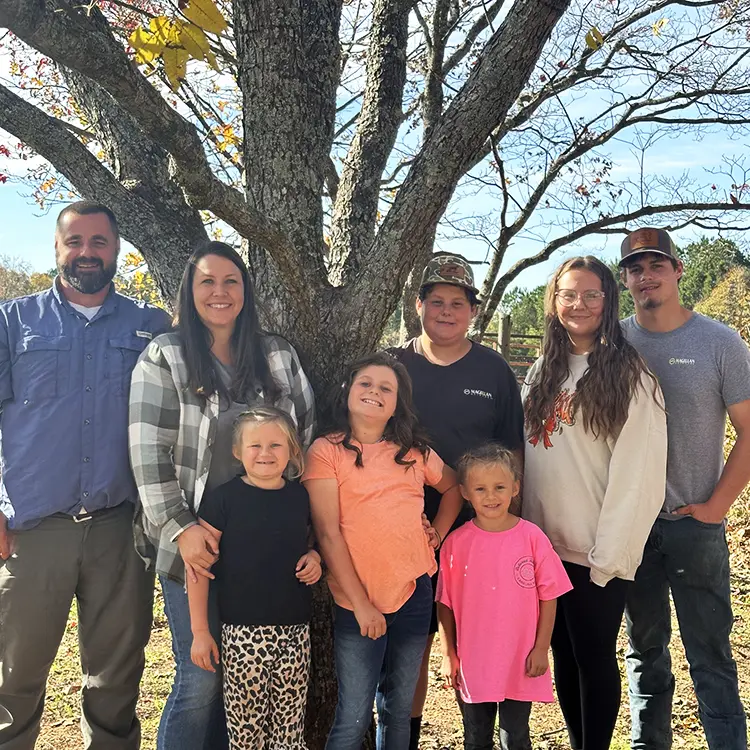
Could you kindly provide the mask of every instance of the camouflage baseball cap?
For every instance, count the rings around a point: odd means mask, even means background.
[[[437,253],[430,259],[423,272],[420,289],[433,284],[448,284],[462,287],[471,290],[476,296],[479,292],[475,285],[473,273],[471,266],[467,260],[459,255],[448,253]]]
[[[666,230],[654,228],[640,228],[630,233],[623,241],[621,245],[621,259],[618,265],[623,266],[634,256],[649,252],[663,255],[674,260],[678,259],[674,243]]]

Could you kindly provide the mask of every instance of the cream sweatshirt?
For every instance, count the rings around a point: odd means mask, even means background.
[[[614,577],[632,580],[641,561],[646,540],[664,502],[666,481],[667,442],[666,419],[661,391],[657,387],[656,402],[653,392],[653,381],[645,375],[631,402],[627,420],[617,435],[596,439],[584,429],[580,413],[573,415],[569,407],[578,382],[586,371],[588,355],[570,355],[568,376],[556,400],[554,417],[548,420],[542,440],[532,442],[526,434],[522,516],[542,528],[563,560],[591,568],[591,581],[602,587]],[[541,366],[541,357],[529,371],[521,393],[524,402]]]

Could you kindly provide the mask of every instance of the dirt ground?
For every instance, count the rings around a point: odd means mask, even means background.
[[[37,746],[37,750],[72,750],[82,748],[78,726],[80,679],[77,646],[77,630],[75,617],[71,616],[65,637],[50,675],[43,727]],[[746,711],[750,714],[750,498],[747,493],[733,508],[727,532],[732,556],[732,590],[735,618],[732,643],[739,670],[741,691]],[[160,714],[171,683],[173,670],[168,628],[157,596],[154,627],[148,651],[139,710],[143,726],[143,750],[154,750],[156,730]],[[452,692],[442,686],[439,676],[439,652],[437,642],[432,656],[429,694],[425,714],[421,746],[425,750],[462,747],[462,726]],[[703,750],[706,746],[697,715],[697,705],[692,689],[687,665],[679,641],[676,637],[673,641],[673,655],[677,686],[674,708],[675,749]],[[556,704],[544,705],[536,704],[532,713],[532,736],[535,750],[562,750],[569,747],[562,717]],[[623,701],[612,750],[624,750],[629,747],[629,714],[623,670]],[[622,633],[618,649],[624,663],[625,640]],[[674,621],[674,633],[679,632]]]

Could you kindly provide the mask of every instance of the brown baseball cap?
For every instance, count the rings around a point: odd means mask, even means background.
[[[622,242],[620,251],[621,255],[620,266],[624,266],[631,257],[637,255],[649,252],[660,254],[675,260],[679,259],[673,242],[666,229],[646,228],[638,229],[630,233]]]
[[[462,287],[471,290],[476,296],[480,291],[476,288],[471,266],[467,260],[460,255],[449,253],[437,253],[430,260],[424,269],[420,286],[420,290],[429,285],[436,284],[448,284]]]

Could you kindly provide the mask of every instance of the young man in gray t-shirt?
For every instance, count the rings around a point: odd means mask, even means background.
[[[733,621],[730,597],[728,552],[724,530],[724,516],[750,479],[750,352],[738,334],[724,325],[680,306],[678,285],[684,269],[666,230],[644,228],[631,233],[621,245],[622,279],[634,298],[636,314],[622,323],[626,337],[635,346],[659,380],[666,403],[669,447],[665,504],[645,547],[643,560],[629,593],[626,614],[630,646],[627,657],[632,723],[632,749],[665,750],[672,747],[671,712],[674,683],[669,652],[671,591],[699,705],[699,714],[710,750],[747,750],[745,713],[739,695],[736,665],[732,657],[729,637]],[[738,438],[725,465],[723,451],[727,412]]]

